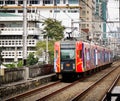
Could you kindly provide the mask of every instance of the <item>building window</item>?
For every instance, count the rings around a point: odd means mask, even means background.
[[[67,10],[63,10],[64,14],[66,11]]]
[[[10,4],[15,4],[15,1],[11,0],[7,0],[9,1],[5,1],[5,5],[6,3],[7,5]]]
[[[78,13],[80,11],[76,10],[68,10],[68,13]]]
[[[30,4],[38,4],[38,0],[30,0]]]
[[[56,0],[56,3],[59,4],[60,4],[60,0]]]
[[[54,10],[55,13],[59,13],[61,11],[59,10]]]
[[[83,10],[81,15],[85,16],[86,14],[87,13]]]
[[[80,2],[77,0],[68,0],[68,3],[71,4],[78,4]]]
[[[0,4],[3,4],[3,1],[0,1]]]
[[[63,4],[66,4],[66,0],[63,0]]]
[[[53,0],[43,0],[43,4],[53,4]]]
[[[19,4],[23,4],[23,0],[19,0],[18,3]]]
[[[82,24],[82,28],[86,28],[86,25],[84,24]]]

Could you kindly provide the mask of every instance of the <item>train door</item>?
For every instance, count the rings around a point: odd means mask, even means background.
[[[96,59],[96,67],[98,64],[98,51],[96,47],[95,51]]]
[[[83,49],[82,50],[83,46],[82,42],[76,42],[76,72],[83,72],[84,71],[83,66],[83,57],[82,59],[83,53],[82,51]]]
[[[96,67],[96,52],[94,48],[94,64]]]
[[[90,62],[90,55],[91,57],[90,52],[90,44],[86,43],[84,43],[84,68],[85,70],[89,70],[90,68],[91,63]]]
[[[60,43],[58,42],[56,42],[54,46],[54,71],[57,73],[61,72],[60,71]]]
[[[94,49],[94,63],[96,67],[98,64],[98,57],[97,53],[97,49],[98,48]]]
[[[84,55],[85,53],[84,57],[85,65],[85,70],[86,68],[86,62],[87,58],[86,60],[87,54],[86,55],[87,51],[85,47],[84,51]]]
[[[91,53],[90,60],[91,68],[95,68],[95,54],[94,56],[95,51],[93,50],[95,50],[95,46],[93,45],[91,45],[91,50],[90,55]]]

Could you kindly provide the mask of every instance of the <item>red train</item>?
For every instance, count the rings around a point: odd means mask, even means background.
[[[54,70],[57,75],[62,77],[66,77],[68,75],[76,76],[81,74],[81,73],[89,71],[104,65],[111,64],[113,60],[112,57],[112,51],[109,49],[108,48],[97,45],[91,43],[80,41],[79,41],[76,39],[71,38],[69,39],[65,39],[61,41],[57,42],[55,42],[54,49]]]

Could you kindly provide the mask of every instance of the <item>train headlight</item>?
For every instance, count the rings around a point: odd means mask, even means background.
[[[63,70],[63,64],[61,64],[61,70]]]
[[[73,64],[73,69],[75,69],[75,64]]]

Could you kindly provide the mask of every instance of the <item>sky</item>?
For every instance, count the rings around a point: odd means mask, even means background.
[[[119,1],[118,3],[119,0],[118,1],[112,0],[108,0],[108,6],[107,4],[108,12],[108,21],[119,21]],[[114,23],[110,24],[109,23],[107,27],[109,28],[106,30],[117,30],[117,27],[119,27],[119,24],[117,23],[112,24]]]

